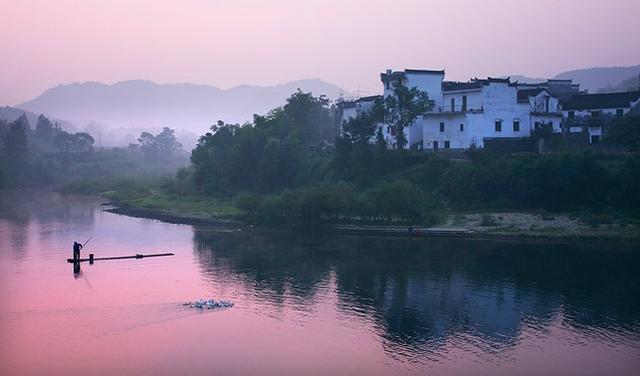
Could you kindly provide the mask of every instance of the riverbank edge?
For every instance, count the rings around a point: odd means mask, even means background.
[[[532,229],[504,232],[497,228],[487,228],[482,230],[462,227],[415,227],[411,236],[408,227],[398,226],[391,226],[347,224],[314,227],[312,231],[319,231],[347,235],[372,236],[387,236],[421,238],[446,237],[479,240],[489,240],[561,243],[598,242],[610,241],[640,243],[640,233],[622,233],[615,231],[582,231],[575,233],[549,233],[548,231]],[[113,207],[104,210],[116,214],[139,218],[153,219],[168,223],[192,225],[208,225],[234,227],[259,227],[294,230],[307,230],[303,227],[299,228],[294,226],[255,226],[245,221],[239,216],[231,216],[221,217],[209,214],[199,213],[185,213],[163,209],[137,207],[129,203],[124,204],[111,200],[106,204]]]

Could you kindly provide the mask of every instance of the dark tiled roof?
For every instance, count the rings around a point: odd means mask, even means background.
[[[391,79],[392,80],[403,79],[407,73],[412,74],[435,74],[444,75],[446,71],[442,70],[426,70],[410,69],[406,69],[403,71],[394,71],[389,75],[386,73],[381,73],[380,76],[381,80],[384,81]]]
[[[389,76],[387,73],[382,73],[381,72],[380,77],[382,81],[390,80],[394,80],[403,79],[405,76],[405,72],[401,71],[394,71],[396,72],[392,72]]]
[[[510,77],[504,78],[495,78],[489,77],[486,79],[480,79],[476,78],[471,81],[475,81],[482,82],[483,85],[487,85],[491,83],[502,83],[511,84]]]
[[[405,72],[408,73],[413,73],[422,74],[420,73],[429,74],[440,74],[444,75],[445,74],[445,70],[428,70],[410,69],[405,69]]]
[[[373,95],[375,96],[370,96],[358,98],[359,99],[349,100],[342,100],[337,102],[336,105],[337,106],[342,109],[352,108],[356,107],[357,103],[366,102],[371,102],[377,99],[378,98],[382,98],[382,96],[380,95]]]
[[[515,83],[517,88],[535,88],[546,87],[548,86],[547,82],[534,83],[518,82],[516,81]]]
[[[532,96],[536,96],[542,92],[547,90],[540,88],[535,88],[531,89],[528,89],[518,90],[517,95],[517,99],[518,103],[524,103],[528,102],[528,98]]]
[[[468,90],[479,89],[482,87],[482,83],[477,81],[465,82],[443,81],[442,86],[442,90],[446,92],[449,91]]]
[[[608,93],[598,94],[585,94],[575,95],[563,103],[563,110],[586,110],[595,109],[618,108],[625,108],[630,106],[632,101],[634,102],[640,99],[640,91],[633,91],[629,92]]]
[[[352,108],[354,108],[356,105],[355,101],[340,101],[336,103],[336,106],[341,109]]]
[[[381,95],[374,95],[372,96],[362,97],[356,100],[356,102],[368,102],[373,101],[379,98],[383,98],[382,97]]]

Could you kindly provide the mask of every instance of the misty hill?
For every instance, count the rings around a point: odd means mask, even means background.
[[[609,85],[597,91],[603,93],[612,92],[629,91],[640,90],[640,76],[635,75],[629,78],[616,85]]]
[[[590,92],[596,92],[600,89],[617,86],[624,81],[640,74],[640,65],[634,65],[636,66],[622,67],[605,67],[582,69],[565,72],[560,74],[555,77],[557,79],[567,79],[571,78],[575,82],[581,83],[580,84],[581,89],[586,89]]]
[[[145,128],[168,126],[176,129],[194,132],[201,134],[218,120],[243,123],[252,119],[254,113],[262,114],[285,103],[286,98],[298,89],[318,96],[323,94],[332,99],[339,97],[341,93],[340,88],[320,80],[310,79],[295,81],[281,85],[264,87],[244,85],[225,90],[212,86],[187,83],[177,84],[157,84],[150,81],[138,80],[118,82],[110,85],[97,82],[77,83],[53,87],[34,99],[20,105],[18,107],[35,112],[66,119],[83,126],[91,121],[112,127]]]
[[[574,82],[579,83],[582,90],[587,90],[593,93],[600,91],[604,92],[625,91],[636,89],[639,85],[635,84],[638,80],[638,74],[640,74],[640,65],[626,67],[603,67],[573,70],[561,73],[552,78],[557,79],[573,79]],[[536,78],[518,74],[509,76],[512,81],[517,81],[521,83],[534,83],[547,81],[545,78]],[[501,76],[505,78],[508,76]]]
[[[7,122],[12,122],[14,121],[23,114],[25,114],[32,128],[36,125],[39,114],[34,113],[30,111],[8,106],[0,106],[0,120],[3,120]],[[52,121],[59,124],[64,130],[71,132],[77,131],[77,129],[74,125],[67,121],[59,119],[49,119]]]

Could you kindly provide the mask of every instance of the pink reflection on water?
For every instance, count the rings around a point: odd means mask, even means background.
[[[203,265],[194,251],[192,227],[118,216],[100,211],[88,204],[85,212],[51,220],[32,219],[19,226],[0,219],[0,375],[69,374],[109,375],[118,374],[174,375],[179,374],[267,374],[290,375],[306,374],[373,375],[400,374],[484,374],[489,375],[530,374],[632,374],[640,365],[640,352],[637,346],[613,346],[611,341],[588,332],[578,331],[565,324],[563,312],[559,310],[547,325],[542,326],[524,323],[511,340],[499,345],[477,333],[451,330],[441,341],[422,344],[425,352],[417,352],[400,344],[391,343],[374,312],[354,311],[340,294],[335,270],[331,270],[311,296],[302,301],[288,284],[280,295],[250,283],[229,268]],[[96,235],[86,250],[102,257],[140,253],[175,252],[175,257],[166,258],[97,262],[93,265],[83,264],[81,277],[74,278],[72,266],[66,262],[74,239],[83,241],[91,235]],[[185,307],[180,303],[203,297],[234,300],[235,306],[231,309],[202,312]]]

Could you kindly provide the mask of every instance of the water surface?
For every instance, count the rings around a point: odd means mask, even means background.
[[[0,202],[0,375],[55,374],[139,374],[170,375],[193,374],[431,374],[506,374],[623,375],[639,374],[640,358],[640,248],[626,244],[548,245],[442,239],[418,239],[304,235],[288,232],[178,225],[102,212],[99,198],[35,194],[5,194]],[[67,261],[74,239],[83,242],[93,235],[86,251],[101,256],[175,252],[171,258],[95,262],[76,271]],[[182,306],[183,302],[205,297],[235,301],[232,309],[200,312]]]

